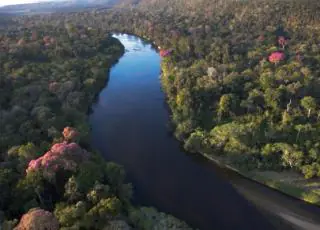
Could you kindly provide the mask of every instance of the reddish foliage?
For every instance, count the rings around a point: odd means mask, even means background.
[[[77,130],[71,127],[65,127],[62,133],[64,137],[65,140],[70,141],[75,141],[77,138],[78,136],[79,138],[79,134]]]
[[[17,42],[17,45],[22,46],[26,44],[25,40],[22,38]]]
[[[264,35],[260,35],[257,39],[258,41],[263,42],[265,39]]]
[[[53,93],[55,93],[59,87],[59,83],[55,82],[51,82],[49,85],[49,91]]]
[[[88,158],[88,153],[84,150],[76,143],[71,143],[64,142],[58,143],[53,145],[49,151],[42,156],[34,160],[31,160],[26,171],[28,173],[32,171],[36,171],[40,169],[44,169],[45,176],[52,177],[54,176],[56,171],[61,169],[62,170],[74,171],[79,163],[83,161]]]
[[[50,36],[44,36],[43,39],[44,42],[46,43],[50,42]]]
[[[273,52],[269,57],[270,58],[268,58],[271,63],[275,63],[276,64],[281,61],[285,59],[285,54],[283,52],[275,51],[277,52]]]
[[[160,50],[160,56],[162,57],[166,57],[170,55],[172,51],[170,50]]]
[[[14,230],[58,230],[59,228],[59,223],[55,216],[51,213],[48,211],[38,208],[33,208],[35,209],[30,209],[27,213],[23,215],[17,227],[14,228]]]
[[[43,40],[45,44],[45,46],[49,46],[51,43],[51,37],[49,36],[45,36],[44,35]]]
[[[284,47],[286,46],[288,42],[286,38],[284,36],[280,36],[278,39],[278,43],[282,48],[286,48]]]
[[[31,40],[35,41],[38,40],[38,33],[36,31],[32,31]]]

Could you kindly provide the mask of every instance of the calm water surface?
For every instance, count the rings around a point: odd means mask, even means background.
[[[161,211],[169,213],[184,220],[189,224],[202,230],[209,230],[238,229],[269,230],[273,228],[256,207],[250,203],[223,177],[220,169],[201,157],[188,154],[181,150],[180,145],[168,131],[169,114],[166,108],[164,95],[161,90],[159,81],[160,69],[160,57],[150,44],[134,36],[128,35],[115,35],[125,46],[126,52],[117,64],[112,68],[107,86],[102,90],[90,116],[90,122],[92,129],[92,146],[100,151],[107,160],[115,161],[125,167],[128,177],[134,186],[134,202],[140,205],[154,206]]]

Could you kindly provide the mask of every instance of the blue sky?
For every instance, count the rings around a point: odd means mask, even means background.
[[[0,6],[9,5],[19,4],[28,3],[46,1],[50,1],[48,0],[0,0]]]

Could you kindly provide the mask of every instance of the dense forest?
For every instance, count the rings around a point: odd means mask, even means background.
[[[191,152],[199,152],[222,161],[242,171],[260,171],[293,172],[295,177],[298,173],[310,181],[305,183],[301,178],[297,179],[303,188],[312,192],[306,200],[319,203],[320,149],[319,129],[320,123],[320,70],[320,3],[314,0],[284,1],[275,0],[241,1],[204,0],[190,1],[176,0],[168,2],[164,0],[146,1],[141,0],[138,7],[96,11],[89,20],[108,24],[113,31],[128,32],[142,36],[155,42],[160,48],[162,58],[162,85],[172,112],[172,120],[175,127],[175,136],[184,143],[184,147]]]
[[[0,222],[3,229],[63,229],[160,229],[172,227],[189,228],[186,224],[171,216],[146,207],[133,207],[130,200],[132,195],[132,185],[126,182],[124,168],[112,162],[105,162],[100,155],[90,148],[88,142],[89,128],[86,116],[99,90],[105,86],[109,70],[124,52],[124,48],[118,40],[112,37],[106,26],[87,23],[86,18],[71,14],[64,14],[51,17],[41,16],[9,18],[3,19],[0,29],[0,95],[0,154]]]
[[[172,118],[176,126],[176,137],[185,142],[186,150],[226,156],[232,163],[247,169],[266,169],[279,170],[291,168],[300,172],[307,178],[320,176],[319,104],[320,31],[320,3],[315,1],[213,1],[172,1],[169,6],[165,1],[153,1],[152,6],[143,2],[141,8],[128,11],[121,11],[99,16],[107,21],[116,20],[111,25],[115,29],[127,31],[149,37],[164,49],[172,51],[168,55],[164,55],[162,63],[162,83],[173,113]]]
[[[250,0],[244,1],[228,0],[141,0],[138,5],[70,13],[57,13],[46,15],[22,16],[5,19],[0,27],[0,115],[0,158],[1,162],[0,175],[0,219],[7,220],[4,224],[7,229],[15,225],[18,218],[22,217],[17,229],[25,229],[26,224],[35,224],[35,216],[42,216],[38,221],[52,229],[97,229],[113,224],[125,230],[130,226],[142,229],[157,229],[156,223],[173,222],[182,229],[187,229],[186,225],[170,216],[158,214],[165,222],[154,218],[156,211],[145,208],[137,209],[130,205],[131,185],[125,183],[123,168],[113,163],[101,161],[99,154],[90,149],[87,140],[90,130],[87,123],[87,113],[95,96],[104,85],[108,70],[124,52],[122,45],[109,35],[111,31],[132,33],[149,39],[161,47],[162,65],[162,85],[172,112],[172,117],[176,137],[183,142],[187,150],[220,157],[241,170],[267,170],[278,171],[289,170],[300,173],[307,179],[317,179],[320,175],[320,2],[316,0]]]

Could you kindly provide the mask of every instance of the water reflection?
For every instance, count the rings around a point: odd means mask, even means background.
[[[137,51],[142,52],[146,52],[151,48],[151,44],[145,40],[143,40],[137,37],[132,35],[122,34],[115,34],[112,36],[120,40],[125,47],[127,52]]]
[[[108,159],[124,165],[128,175],[128,179],[134,184],[135,191],[134,202],[138,204],[155,206],[162,211],[172,214],[186,221],[193,226],[203,229],[240,229],[269,230],[274,229],[258,210],[244,198],[223,178],[216,172],[216,168],[212,165],[204,164],[187,155],[180,149],[180,145],[168,132],[169,115],[164,102],[164,96],[161,90],[159,81],[160,69],[160,57],[150,44],[134,36],[121,34],[114,36],[120,40],[128,51],[111,70],[108,86],[101,91],[97,103],[92,106],[93,112],[90,117],[90,121],[92,128],[92,145],[99,150]]]

